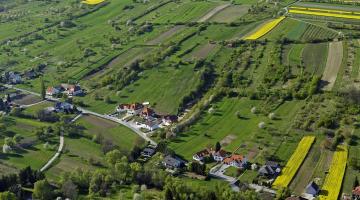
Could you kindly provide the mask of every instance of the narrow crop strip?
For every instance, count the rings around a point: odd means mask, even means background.
[[[296,14],[313,15],[318,16],[333,17],[338,18],[355,19],[360,19],[360,15],[355,15],[339,14],[334,13],[320,12],[310,11],[300,10],[296,10],[292,9],[288,12],[291,13]]]
[[[304,136],[298,145],[295,151],[292,155],[283,169],[281,175],[279,175],[276,179],[273,184],[273,188],[279,189],[287,187],[290,183],[306,157],[312,145],[315,140],[315,136]]]
[[[279,18],[271,21],[267,23],[260,28],[254,33],[249,36],[245,37],[245,40],[254,40],[258,39],[263,36],[269,32],[279,24],[285,17],[283,16]]]
[[[84,1],[81,2],[83,3],[91,5],[95,5],[103,2],[106,0],[86,0]]]
[[[360,12],[354,12],[350,11],[338,10],[327,9],[315,8],[301,7],[294,6],[290,7],[290,9],[301,10],[317,11],[324,12],[334,13],[347,14],[352,14],[359,15],[360,13]]]
[[[320,196],[320,200],[337,200],[341,189],[343,178],[345,173],[347,160],[348,156],[348,151],[347,147],[343,145],[339,145],[337,148],[335,153],[334,153],[332,161],[330,167],[329,172],[322,187],[322,191]]]

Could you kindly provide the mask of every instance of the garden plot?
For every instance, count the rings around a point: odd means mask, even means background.
[[[323,89],[327,91],[333,90],[332,89],[335,83],[337,76],[338,73],[340,69],[343,57],[343,47],[342,42],[331,42],[329,45],[329,50],[325,69],[322,78],[323,83],[324,81],[324,85]]]
[[[22,97],[14,100],[12,101],[15,103],[21,105],[30,105],[38,103],[42,101],[40,97],[30,94],[25,94],[21,96]]]
[[[229,23],[235,21],[242,16],[246,14],[250,6],[248,5],[232,5],[225,8],[214,15],[208,20],[212,22]]]

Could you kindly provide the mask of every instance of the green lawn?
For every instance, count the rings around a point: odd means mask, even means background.
[[[135,133],[129,129],[119,124],[107,120],[92,116],[83,116],[76,122],[80,125],[84,126],[85,128],[85,134],[87,134],[91,136],[95,134],[101,134],[104,138],[109,140],[111,141],[122,149],[129,150],[131,150],[134,144],[134,142],[139,136]]]
[[[35,169],[39,169],[52,157],[55,152],[51,150],[45,149],[42,142],[38,141],[36,136],[33,131],[37,128],[49,126],[49,124],[33,120],[20,118],[11,117],[7,120],[6,124],[7,130],[5,134],[0,134],[0,146],[2,146],[4,141],[5,136],[10,137],[14,136],[15,134],[19,134],[24,139],[28,141],[34,141],[34,145],[28,148],[19,149],[9,154],[0,154],[0,162],[13,166],[19,169],[29,166]],[[53,145],[57,145],[58,141],[58,137],[54,137],[54,139],[50,141]]]
[[[36,116],[39,111],[45,109],[45,108],[54,106],[55,103],[53,102],[49,102],[48,101],[41,103],[27,108],[22,112],[25,114],[31,116]]]

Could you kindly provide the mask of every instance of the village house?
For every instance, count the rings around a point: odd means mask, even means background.
[[[352,192],[352,199],[355,200],[360,200],[360,186],[358,186],[354,188]]]
[[[259,173],[262,176],[269,177],[273,177],[278,175],[281,171],[280,165],[276,162],[272,161],[267,161],[261,168],[260,166]]]
[[[136,124],[139,128],[143,128],[149,130],[149,131],[153,131],[159,128],[159,121],[156,119],[152,120],[148,119],[142,122],[137,121]]]
[[[213,159],[218,162],[222,162],[227,156],[228,158],[228,155],[229,153],[221,149],[218,151],[213,153],[212,156],[213,154]]]
[[[117,112],[120,113],[126,112],[131,115],[135,115],[139,114],[142,110],[144,106],[142,104],[138,103],[135,103],[131,104],[123,104],[119,105],[116,109]]]
[[[58,95],[64,91],[64,89],[60,86],[57,86],[53,87],[48,87],[46,91],[46,95],[50,96],[54,96]]]
[[[204,160],[204,158],[209,157],[210,157],[211,153],[211,150],[207,149],[203,149],[205,150],[202,150],[198,152],[193,155],[193,159],[200,162]]]
[[[69,96],[79,96],[83,95],[84,92],[83,91],[79,85],[74,85],[62,84],[62,87],[66,90],[63,92]]]
[[[311,182],[307,185],[305,189],[305,193],[311,195],[313,197],[315,197],[320,191],[320,190],[319,186],[313,181]]]
[[[153,156],[155,153],[155,149],[147,147],[145,148],[144,149],[141,153],[142,156],[149,157]]]
[[[144,107],[140,114],[143,118],[147,119],[155,117],[156,115],[155,111],[148,107]]]
[[[56,104],[55,102],[54,111],[57,112],[62,112],[69,113],[74,111],[75,109],[73,105],[69,103],[65,102],[57,102]]]
[[[2,81],[9,84],[18,84],[22,83],[22,79],[20,74],[16,72],[5,72],[2,77]]]
[[[167,156],[163,159],[162,163],[164,166],[165,167],[169,169],[178,169],[184,167],[185,163],[184,161],[177,157],[173,157],[169,155]]]
[[[229,157],[224,159],[223,162],[225,164],[238,168],[243,169],[245,168],[247,164],[247,160],[244,156],[235,154],[234,154]]]
[[[25,71],[23,75],[26,79],[33,79],[37,77],[37,74],[34,69],[30,69],[32,70]]]

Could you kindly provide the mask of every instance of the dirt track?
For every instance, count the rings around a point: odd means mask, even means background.
[[[325,69],[322,78],[322,82],[323,80],[325,87],[324,85],[323,90],[327,91],[331,91],[335,83],[337,76],[338,73],[340,69],[343,57],[343,47],[342,42],[331,42],[329,45],[329,50]]]
[[[198,22],[204,22],[208,20],[219,12],[228,7],[229,6],[231,5],[229,4],[226,4],[218,6],[199,19]]]

